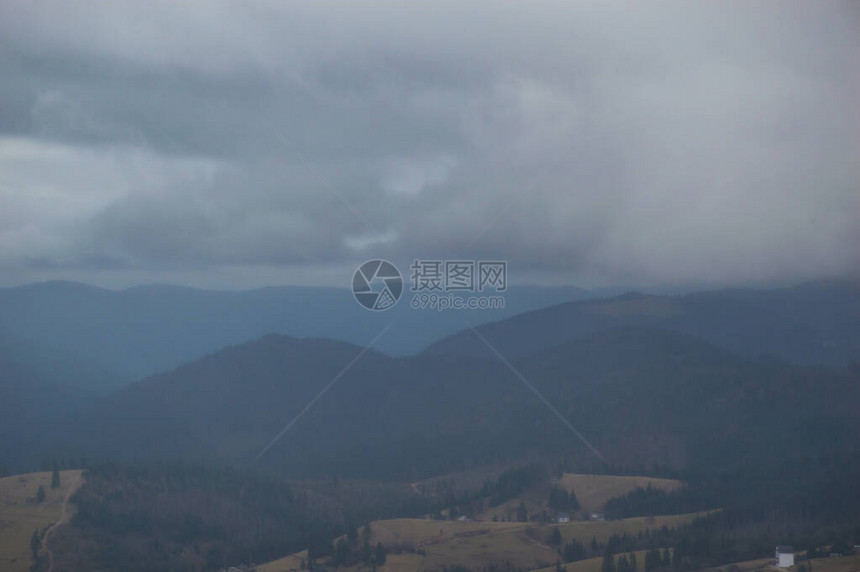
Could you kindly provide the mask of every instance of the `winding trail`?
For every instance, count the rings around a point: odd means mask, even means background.
[[[48,556],[49,566],[46,572],[53,572],[54,568],[54,558],[53,551],[49,545],[49,541],[56,528],[68,521],[69,517],[68,512],[69,502],[72,495],[76,492],[83,482],[82,472],[76,472],[71,474],[67,473],[65,475],[61,474],[61,478],[74,480],[70,485],[63,500],[62,509],[60,516],[47,530],[43,540],[43,545]]]

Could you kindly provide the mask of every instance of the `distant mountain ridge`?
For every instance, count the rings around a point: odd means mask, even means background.
[[[462,313],[411,309],[407,298],[387,312],[371,312],[361,307],[348,289],[305,287],[273,287],[244,291],[211,291],[172,286],[142,286],[116,291],[70,282],[48,282],[0,290],[0,332],[22,338],[100,363],[128,378],[138,378],[169,370],[226,346],[245,342],[270,333],[277,333],[294,336],[337,339],[361,345],[366,344],[394,321],[391,333],[379,341],[378,350],[393,355],[415,354],[437,339],[456,332],[465,327]],[[501,318],[547,305],[590,296],[588,291],[572,287],[550,288],[512,285],[505,294],[505,309],[471,311],[468,318],[477,323]]]
[[[616,328],[633,327],[660,328],[693,335],[737,354],[749,357],[769,356],[793,363],[841,365],[860,360],[860,282],[833,282],[807,284],[778,290],[726,290],[688,294],[681,296],[659,296],[633,293],[613,298],[575,301],[536,310],[498,321],[477,326],[478,331],[503,355],[514,357],[529,355],[591,334]],[[425,353],[484,356],[492,354],[485,344],[470,331],[463,331],[430,345]]]
[[[270,333],[341,340],[360,345],[366,344],[394,321],[393,329],[375,346],[379,351],[399,357],[420,352],[489,355],[488,350],[465,326],[472,322],[504,355],[523,356],[612,327],[655,327],[689,333],[745,356],[769,355],[795,363],[843,365],[860,357],[860,282],[829,281],[771,290],[723,290],[674,296],[638,295],[596,299],[591,292],[573,287],[555,288],[511,286],[505,294],[506,309],[462,312],[413,310],[405,299],[388,312],[369,312],[358,305],[346,288],[274,287],[234,292],[209,291],[177,286],[142,286],[116,291],[70,282],[47,282],[12,288],[0,288],[0,332],[94,363],[126,380],[164,372],[228,345],[242,343]]]

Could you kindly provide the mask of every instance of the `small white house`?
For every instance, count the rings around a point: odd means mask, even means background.
[[[794,565],[794,552],[792,546],[777,546],[775,555],[776,557],[776,564],[778,567],[785,568],[790,567]]]
[[[570,517],[569,513],[561,512],[557,514],[556,522],[561,523],[566,523],[570,522]]]

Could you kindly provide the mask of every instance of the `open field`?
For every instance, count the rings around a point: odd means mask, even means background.
[[[453,537],[478,533],[495,533],[528,528],[528,523],[496,522],[467,522],[404,518],[391,520],[379,521],[372,523],[372,543],[381,542],[385,545],[393,547],[422,546],[433,544],[437,544]]]
[[[860,554],[855,554],[850,556],[835,558],[819,558],[811,560],[813,572],[856,572],[860,571]]]
[[[636,476],[618,476],[564,473],[559,485],[569,490],[574,491],[583,509],[587,511],[600,511],[609,499],[623,495],[634,490],[639,487],[646,488],[649,484],[653,487],[669,491],[682,487],[682,482],[678,480]]]
[[[612,534],[636,534],[641,530],[675,526],[692,521],[698,514],[635,518],[616,521],[575,522],[558,525],[539,525],[535,523],[491,522],[466,522],[413,519],[398,519],[373,522],[371,544],[381,542],[390,550],[389,559],[383,569],[410,572],[437,570],[455,564],[471,568],[480,568],[493,563],[505,566],[508,562],[513,568],[536,569],[553,565],[559,558],[558,552],[542,542],[554,527],[558,527],[565,543],[574,538],[584,543],[589,543],[593,537],[603,542]],[[305,552],[257,567],[264,572],[282,572],[297,568]],[[590,560],[567,565],[569,572],[591,572],[595,564]],[[599,571],[600,558],[594,560]],[[413,552],[420,550],[425,554]]]
[[[709,569],[704,572],[793,572],[799,570],[801,565],[809,566],[811,561],[811,568],[813,572],[860,572],[860,553],[850,556],[835,558],[826,557],[818,558],[808,561],[800,561],[790,568],[780,568],[774,565],[775,559],[771,557],[736,563],[729,565]]]
[[[7,477],[0,479],[0,570],[7,572],[28,571],[31,562],[30,541],[34,530],[45,530],[61,518],[66,523],[71,516],[68,511],[64,514],[63,510],[64,502],[83,483],[82,470],[60,471],[60,488],[50,489],[51,472],[32,473]],[[41,503],[33,502],[39,486],[43,485],[46,495],[45,501]]]
[[[603,557],[598,557],[571,563],[564,563],[563,566],[566,572],[601,572]],[[644,571],[644,559],[647,551],[634,551],[637,559],[637,571]],[[554,564],[553,566],[536,570],[532,572],[555,572],[556,568]]]
[[[499,505],[491,507],[486,510],[477,517],[481,520],[488,521],[493,521],[494,518],[499,521],[511,521],[516,519],[517,511],[521,501],[525,505],[530,518],[540,514],[547,509],[547,504],[549,493],[549,485],[545,488],[533,489],[506,501]]]
[[[584,543],[589,543],[594,536],[598,541],[605,541],[613,534],[627,534],[635,535],[640,531],[659,529],[665,526],[670,528],[691,522],[700,516],[705,516],[708,512],[677,515],[670,515],[651,517],[638,517],[620,520],[608,521],[592,521],[574,522],[558,525],[562,534],[563,541],[567,542],[574,538]]]
[[[767,572],[784,570],[773,565],[774,557],[765,558],[742,562],[732,564],[721,567],[711,568],[703,572],[722,572],[726,571],[739,572]],[[789,570],[796,570],[796,568]]]
[[[281,558],[280,559],[256,566],[256,572],[280,572],[292,570],[299,570],[301,565],[302,561],[306,562],[307,554],[307,549],[298,553]]]

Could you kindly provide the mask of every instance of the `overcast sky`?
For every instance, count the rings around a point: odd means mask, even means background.
[[[279,284],[348,285],[354,267],[368,258],[509,260],[511,281],[604,285],[788,283],[858,273],[860,258],[860,7],[852,2],[710,2],[608,4],[601,2],[198,2],[42,2],[0,1],[0,284],[10,285],[45,279],[73,279],[113,286],[158,282],[224,288]]]

